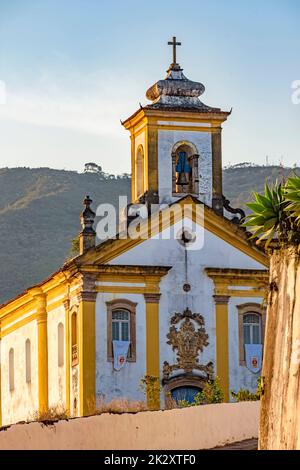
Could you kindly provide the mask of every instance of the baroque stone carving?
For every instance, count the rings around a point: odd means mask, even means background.
[[[177,352],[177,363],[172,365],[165,361],[163,367],[163,374],[164,380],[168,380],[171,373],[176,370],[183,370],[187,373],[191,374],[193,370],[198,370],[207,374],[208,378],[212,378],[213,374],[213,363],[211,362],[205,365],[200,364],[198,356],[209,343],[208,340],[208,335],[206,334],[204,318],[199,313],[192,313],[188,308],[182,313],[175,313],[171,320],[171,326],[167,337],[168,339],[167,344],[171,345],[173,350]],[[197,324],[198,328],[195,328],[195,323]],[[180,324],[179,328],[175,326]]]
[[[230,213],[235,214],[237,214],[241,217],[234,217],[230,220],[234,223],[237,224],[241,224],[244,220],[246,216],[245,212],[240,208],[233,208],[230,206],[230,202],[223,194],[222,197],[223,207]]]

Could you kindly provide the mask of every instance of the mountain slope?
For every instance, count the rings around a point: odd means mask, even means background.
[[[109,178],[97,173],[82,173],[44,168],[36,169],[21,168],[7,169],[0,169],[0,303],[15,296],[26,288],[41,281],[61,266],[68,256],[72,240],[80,230],[79,216],[82,209],[82,199],[87,193],[92,197],[94,209],[101,203],[110,203],[118,207],[118,195],[127,195],[130,202],[130,178]],[[289,174],[293,170],[280,167],[252,167],[239,165],[224,170],[224,193],[230,200],[233,207],[243,206],[250,198],[253,190],[262,191],[265,180],[273,181]]]

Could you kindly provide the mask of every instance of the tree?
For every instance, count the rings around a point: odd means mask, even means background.
[[[266,333],[263,365],[259,447],[263,450],[280,449],[300,449],[300,298],[300,178],[296,176],[290,178],[283,184],[276,183],[271,189],[266,185],[264,195],[254,193],[255,201],[247,205],[252,211],[244,225],[253,229],[253,237],[258,237],[258,244],[264,241],[266,249],[270,255],[270,275],[268,299]]]
[[[86,163],[85,166],[84,172],[87,173],[102,173],[102,167],[92,162],[88,162],[90,163]]]

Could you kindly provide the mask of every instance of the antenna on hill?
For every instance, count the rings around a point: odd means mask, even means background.
[[[283,160],[284,157],[282,155],[280,158],[280,176],[281,182],[284,182],[285,178],[285,174]]]

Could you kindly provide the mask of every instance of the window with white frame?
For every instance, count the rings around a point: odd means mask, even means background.
[[[130,362],[136,362],[136,304],[128,299],[115,299],[106,303],[107,307],[107,357],[108,361],[113,361],[113,341],[129,341],[129,348],[127,360]]]
[[[258,314],[254,312],[249,312],[249,313],[243,315],[243,324],[244,340],[244,344],[262,344],[261,318],[261,315]]]
[[[239,361],[240,365],[245,365],[245,344],[264,344],[264,338],[266,318],[266,310],[262,305],[257,303],[252,302],[243,304],[237,306],[238,312],[239,343]]]
[[[123,310],[113,310],[112,313],[112,340],[126,341],[130,341],[130,312],[122,309]]]

